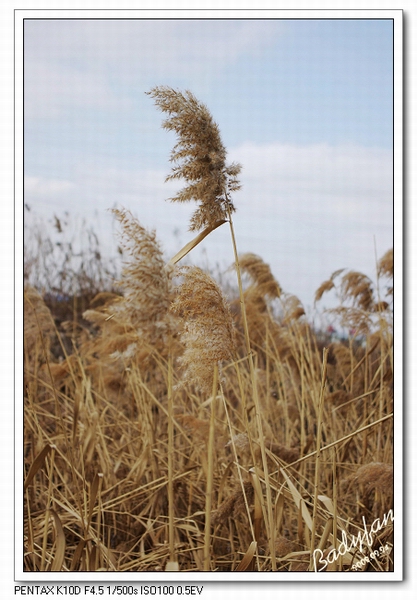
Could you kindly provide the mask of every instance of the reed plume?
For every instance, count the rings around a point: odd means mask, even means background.
[[[377,269],[378,277],[385,277],[392,281],[394,274],[394,262],[393,249],[391,248],[384,254],[378,262]],[[389,286],[386,291],[387,296],[393,296],[393,287]]]
[[[36,348],[42,343],[47,356],[43,356],[43,360],[49,359],[49,352],[51,341],[55,334],[55,327],[54,320],[49,309],[46,305],[42,297],[34,287],[27,285],[24,291],[24,329],[25,351],[27,357],[34,356]]]
[[[132,325],[138,327],[141,331],[150,333],[150,329],[156,333],[166,328],[167,324],[167,316],[171,298],[171,272],[165,268],[165,263],[161,247],[156,237],[155,231],[147,231],[129,211],[113,209],[113,213],[122,226],[121,245],[128,255],[128,260],[124,263],[121,280],[118,282],[124,293],[125,304],[124,309],[129,315]]]
[[[393,465],[385,463],[372,462],[361,466],[357,471],[354,477],[354,483],[364,486],[364,492],[367,494],[374,490],[378,490],[391,496],[393,487]]]
[[[296,321],[305,315],[305,310],[301,302],[298,297],[292,294],[287,294],[283,301],[283,312],[284,310],[283,323],[286,324],[292,321]]]
[[[393,249],[391,248],[384,254],[378,262],[378,276],[384,276],[392,278],[394,273],[394,266],[393,259],[394,261],[393,253]]]
[[[232,359],[235,346],[235,335],[229,306],[225,297],[216,282],[207,274],[197,267],[184,267],[178,270],[183,279],[182,284],[178,287],[177,295],[172,305],[172,311],[182,319],[184,325],[181,339],[185,346],[185,351],[180,360],[185,367],[184,377],[202,391],[210,394],[212,390],[213,370],[220,361]]]
[[[373,325],[372,314],[380,313],[389,309],[389,303],[376,300],[372,280],[366,275],[357,271],[350,270],[341,275],[346,269],[339,269],[332,274],[329,280],[324,281],[317,290],[315,296],[315,303],[322,299],[323,294],[333,289],[340,300],[341,306],[325,311],[339,316],[341,326],[354,330],[356,334],[366,334],[371,330]],[[379,260],[377,266],[378,276],[393,277],[393,254],[391,249]],[[392,286],[386,290],[387,295],[392,294]],[[336,280],[340,275],[340,279],[336,286]]]
[[[250,334],[250,340],[255,346],[262,347],[264,344],[266,328],[276,331],[277,326],[271,317],[270,304],[272,300],[281,297],[282,291],[280,286],[272,274],[269,265],[263,261],[260,257],[252,253],[247,253],[239,256],[238,262],[233,266],[247,276],[250,282],[248,287],[243,292],[243,297],[248,327]],[[238,316],[238,322],[243,328],[242,297],[233,303],[233,308]]]
[[[280,298],[282,290],[279,284],[275,279],[268,264],[263,261],[260,257],[252,253],[247,253],[239,257],[239,263],[242,273],[247,273],[252,281],[252,285],[256,287],[257,293],[261,296],[271,299]]]
[[[335,279],[346,269],[342,268],[337,270],[333,272],[329,279],[323,282],[316,291],[315,298],[314,302],[317,303],[322,297],[324,293],[336,288],[335,287]]]
[[[332,289],[334,289],[335,285],[333,281],[330,279],[323,282],[316,291],[315,296],[314,302],[317,303],[322,297],[324,293],[329,291]]]
[[[102,329],[108,328],[112,329],[113,336],[118,334],[124,336],[129,344],[123,344],[122,352],[128,349],[132,354],[135,341],[134,337],[139,334],[142,339],[154,344],[164,339],[169,330],[171,317],[168,312],[171,300],[172,286],[171,278],[172,272],[166,268],[161,247],[154,231],[147,231],[129,211],[114,209],[113,213],[121,225],[120,242],[122,248],[127,256],[123,265],[122,276],[118,284],[123,291],[123,297],[111,298],[97,310],[89,310],[84,313],[85,318],[100,325]],[[117,344],[112,344],[112,352],[118,351]]]
[[[372,462],[363,465],[357,469],[356,473],[352,475],[342,482],[344,486],[355,489],[360,504],[375,513],[387,511],[393,507],[394,477],[393,464],[378,462]]]
[[[170,201],[187,202],[194,199],[200,205],[191,218],[190,229],[197,231],[228,219],[229,213],[236,211],[229,195],[241,187],[237,177],[242,167],[237,163],[226,164],[226,150],[222,142],[218,125],[214,121],[207,107],[196,99],[194,95],[188,90],[183,93],[166,86],[154,87],[149,93],[160,110],[168,114],[169,118],[164,121],[163,128],[176,132],[178,140],[171,154],[171,162],[176,163],[166,181],[184,179],[188,185],[175,195]]]
[[[315,294],[315,302],[318,302],[322,297],[324,293],[336,288],[342,302],[350,302],[352,307],[359,310],[368,312],[373,310],[375,302],[372,282],[369,277],[362,273],[357,271],[348,271],[342,276],[337,290],[335,281],[345,269],[341,269],[336,271],[331,275],[330,279],[325,281],[320,285]]]
[[[371,310],[374,303],[373,289],[371,280],[365,274],[355,271],[348,271],[343,277],[341,283],[342,296],[347,299],[350,298],[353,302],[355,306],[363,310],[367,311]]]
[[[241,513],[244,514],[246,506],[246,503],[252,504],[254,499],[254,491],[252,483],[249,481],[244,482],[243,489],[237,489],[234,493],[224,500],[220,506],[212,513],[212,519],[213,525],[219,525],[227,522],[227,519],[232,515],[236,516]]]

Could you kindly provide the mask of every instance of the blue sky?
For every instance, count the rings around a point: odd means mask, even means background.
[[[210,110],[220,129],[230,160],[242,163],[242,190],[235,194],[235,224],[240,252],[256,252],[268,263],[285,291],[297,294],[306,305],[312,304],[315,289],[338,268],[346,267],[375,275],[375,243],[379,257],[393,244],[392,173],[393,88],[392,21],[386,20],[159,20],[25,20],[25,199],[34,213],[50,220],[66,211],[93,221],[110,249],[110,218],[106,210],[115,205],[128,207],[146,227],[155,228],[169,256],[192,237],[188,231],[188,219],[194,208],[165,202],[179,186],[163,182],[170,169],[169,155],[176,139],[160,127],[163,117],[145,93],[156,84],[191,90]],[[234,260],[226,225],[210,235],[193,255],[197,264],[201,251],[226,267]]]

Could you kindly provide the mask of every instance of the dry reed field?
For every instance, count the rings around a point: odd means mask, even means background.
[[[167,262],[155,232],[148,231],[127,209],[115,210],[124,265],[120,280],[111,286],[92,276],[82,290],[58,298],[25,284],[24,347],[24,570],[72,572],[215,571],[393,571],[393,325],[392,304],[393,250],[388,250],[378,261],[375,282],[360,272],[345,270],[335,272],[317,290],[315,300],[318,309],[324,294],[335,293],[340,301],[331,318],[352,333],[345,338],[313,329],[298,298],[282,290],[267,264],[257,254],[238,255],[238,232],[233,229],[233,195],[239,188],[240,164],[226,164],[226,151],[211,113],[190,93],[159,86],[148,94],[167,117],[163,127],[176,133],[178,141],[170,157],[174,165],[168,179],[181,179],[187,184],[172,200],[198,202],[189,227],[198,235]],[[235,259],[235,285],[225,292],[210,273],[180,261],[219,226],[228,227]],[[28,274],[37,262],[27,260]]]

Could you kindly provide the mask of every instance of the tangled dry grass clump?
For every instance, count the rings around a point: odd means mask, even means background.
[[[82,316],[74,310],[66,321],[54,311],[56,305],[29,285],[25,290],[24,507],[24,570],[29,572],[258,571],[312,571],[312,552],[318,547],[327,556],[338,549],[345,536],[356,535],[364,520],[382,519],[393,507],[393,414],[392,255],[388,252],[378,264],[376,283],[358,272],[336,272],[316,292],[316,303],[331,289],[339,293],[340,305],[331,315],[355,328],[351,336],[331,338],[311,327],[299,298],[284,292],[261,257],[252,254],[238,255],[233,226],[231,192],[237,190],[238,165],[227,166],[219,132],[207,109],[190,94],[157,87],[151,93],[160,108],[171,115],[165,126],[180,135],[172,158],[181,164],[172,176],[184,178],[190,185],[177,199],[201,202],[191,224],[193,230],[229,222],[239,289],[228,297],[217,282],[197,266],[173,267],[180,258],[166,262],[154,232],[149,232],[126,210],[116,211],[124,254],[123,272],[118,286],[99,290]],[[393,523],[378,531],[370,547],[353,549],[326,566],[328,571],[393,571]],[[361,566],[361,559],[383,544],[386,554]],[[388,284],[384,300],[381,285]]]

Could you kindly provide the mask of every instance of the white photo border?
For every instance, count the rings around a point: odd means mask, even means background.
[[[84,584],[91,582],[155,582],[159,584],[186,582],[287,582],[372,581],[401,581],[403,577],[403,447],[403,379],[403,296],[403,96],[403,10],[271,10],[266,9],[194,10],[170,10],[48,9],[16,9],[15,14],[15,302],[16,310],[15,339],[15,565],[15,580],[21,582],[63,582]],[[394,28],[394,223],[395,305],[396,309],[394,325],[395,351],[394,405],[395,409],[394,428],[395,450],[394,463],[396,522],[394,530],[395,560],[394,571],[385,573],[292,573],[272,572],[252,573],[154,572],[90,573],[39,573],[23,571],[23,410],[22,400],[24,391],[22,377],[23,352],[22,335],[23,293],[23,148],[24,140],[23,117],[23,24],[25,19],[53,19],[190,19],[258,19],[393,19]]]

